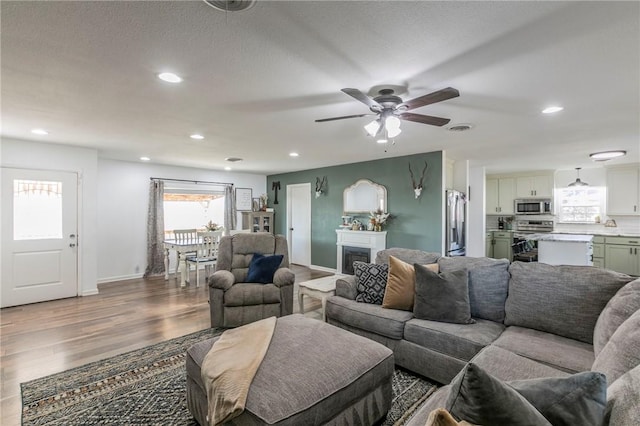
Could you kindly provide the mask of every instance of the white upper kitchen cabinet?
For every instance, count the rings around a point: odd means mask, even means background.
[[[542,198],[551,198],[553,195],[553,177],[549,175],[539,175],[537,176],[524,176],[516,178],[516,198],[529,198],[533,197]]]
[[[486,214],[503,215],[514,215],[515,186],[516,186],[514,178],[486,178]]]
[[[612,168],[607,170],[607,215],[640,215],[640,167],[634,166],[632,167],[626,167]]]

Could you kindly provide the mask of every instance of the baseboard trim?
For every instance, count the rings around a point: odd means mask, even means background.
[[[322,266],[316,265],[310,265],[311,270],[312,269],[319,270],[324,272],[337,273],[336,269],[334,268],[330,268]]]
[[[99,293],[98,289],[92,289],[88,290],[82,291],[81,295],[82,297],[94,295],[98,295]]]
[[[99,278],[97,281],[98,284],[101,284],[111,282],[127,280],[132,279],[138,279],[143,277],[143,273],[137,273],[139,274],[134,274],[118,276],[109,277],[103,278]]]

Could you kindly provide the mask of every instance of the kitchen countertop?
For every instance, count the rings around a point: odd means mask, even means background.
[[[619,237],[630,237],[634,238],[636,237],[640,237],[640,233],[628,232],[623,232],[619,231],[614,228],[610,231],[603,231],[591,232],[567,231],[553,231],[552,234],[562,234],[577,235],[575,234],[584,235]]]
[[[591,242],[594,235],[578,234],[544,233],[535,234],[527,235],[525,239],[532,240],[543,241],[564,242],[577,243]]]

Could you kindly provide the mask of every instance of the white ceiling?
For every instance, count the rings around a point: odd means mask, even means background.
[[[158,163],[218,169],[230,164],[223,159],[232,156],[245,158],[233,170],[268,174],[438,150],[456,159],[470,159],[474,165],[486,165],[489,172],[594,167],[587,154],[608,149],[627,149],[628,156],[607,164],[640,161],[640,2],[497,2],[261,1],[245,12],[223,13],[200,1],[84,2],[1,2],[1,92],[2,136],[98,148],[100,157],[134,161],[145,154]],[[372,87],[385,84],[407,86],[404,101],[451,85],[460,91],[461,97],[417,109],[411,112],[451,118],[451,124],[472,123],[475,128],[464,133],[407,121],[394,145],[378,146],[362,129],[371,117],[316,123],[315,119],[369,112],[366,106],[339,91],[350,86],[368,93]],[[183,76],[184,82],[175,86],[156,79],[156,73],[169,70]],[[566,110],[552,116],[539,113],[544,106],[560,103]],[[47,128],[49,136],[32,135],[31,128]],[[207,138],[199,142],[188,137],[199,132]],[[299,158],[289,158],[290,150],[300,152]]]

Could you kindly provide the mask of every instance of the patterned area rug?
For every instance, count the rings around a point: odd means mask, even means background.
[[[21,384],[22,400],[22,420],[24,426],[37,425],[102,425],[106,424],[129,425],[174,425],[197,426],[186,406],[185,350],[193,344],[219,334],[222,330],[208,329],[83,366]],[[393,405],[383,425],[402,425],[419,406],[435,390],[435,386],[427,381],[403,370],[396,370],[393,379]]]

